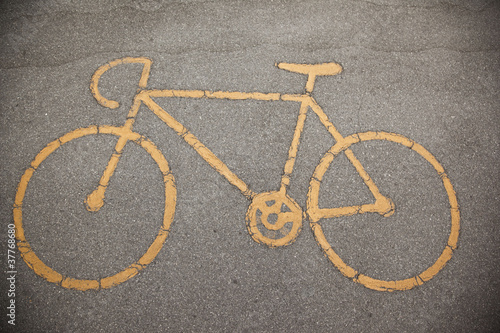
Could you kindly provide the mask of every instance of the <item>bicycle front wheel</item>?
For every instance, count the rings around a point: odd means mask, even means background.
[[[326,256],[343,275],[368,288],[380,291],[407,290],[422,284],[435,276],[451,258],[458,241],[460,216],[456,195],[452,185],[442,166],[431,153],[419,144],[401,135],[384,132],[366,132],[352,135],[337,143],[325,154],[316,168],[310,182],[307,203],[307,211],[310,218],[310,224],[316,240]],[[321,198],[328,190],[324,188],[326,175],[331,176],[332,162],[343,157],[341,153],[349,149],[359,157],[358,153],[364,157],[359,159],[376,184],[381,193],[395,201],[395,216],[383,217],[376,213],[362,213],[362,209],[356,210],[357,205],[337,206],[333,207],[349,207],[342,216],[341,209],[333,208],[331,202]],[[390,244],[391,240],[388,236],[407,236],[415,244],[412,255],[416,258],[420,258],[422,249],[418,244],[426,241],[426,226],[433,227],[438,216],[451,222],[443,225],[443,235],[442,240],[444,248],[439,256],[429,256],[431,264],[427,264],[422,271],[420,267],[409,277],[399,277],[395,279],[371,277],[377,273],[381,275],[390,275],[390,269],[370,269],[376,258],[364,259],[355,253],[362,247],[366,247],[364,255],[369,256],[378,251],[383,252],[378,263],[385,264],[387,249],[392,250],[395,258],[399,255],[399,266],[404,266],[407,258],[402,255],[403,250],[410,252],[408,244]],[[426,224],[421,220],[412,227],[408,227],[408,221],[431,210],[433,206],[440,208],[439,214],[429,213]],[[358,241],[341,239],[333,240],[335,236],[339,237],[347,228],[352,228],[350,234]],[[370,168],[372,158],[379,158],[384,166],[377,169],[377,166]],[[404,161],[396,162],[391,160],[391,156],[400,150]],[[348,250],[342,251],[342,246],[353,248],[348,260],[344,261],[339,254],[347,256]],[[340,220],[347,221],[328,233],[324,230],[330,227]],[[426,171],[423,176],[413,173],[413,164]],[[380,231],[375,228],[382,229],[379,243],[374,245],[375,234]],[[357,262],[363,269],[354,269],[351,262]],[[350,227],[352,220],[360,222],[360,226]],[[394,230],[405,230],[406,235],[398,235]],[[401,195],[390,187],[401,187]],[[356,146],[365,146],[365,154]],[[422,193],[413,188],[422,185]],[[382,145],[382,153],[374,150],[381,148],[376,145]],[[398,209],[407,210],[407,214],[400,213]],[[427,186],[427,182],[434,184],[432,189]],[[396,218],[402,221],[391,225]],[[367,219],[380,220],[376,224]],[[405,171],[407,175],[405,181],[402,175]],[[414,195],[410,200],[405,197]],[[371,273],[362,273],[366,269]],[[383,145],[389,145],[389,150]],[[434,252],[439,246],[434,246]],[[387,172],[386,168],[393,168]]]
[[[174,215],[176,200],[176,190],[173,176],[165,157],[153,143],[137,133],[131,132],[125,133],[122,128],[110,126],[92,126],[85,128],[80,128],[64,135],[50,143],[40,151],[22,177],[18,185],[13,212],[17,243],[18,248],[26,264],[38,275],[48,281],[69,289],[83,290],[94,290],[110,288],[130,279],[152,262],[161,249],[168,235]],[[26,202],[26,196],[29,192],[28,187],[33,176],[47,164],[52,162],[45,162],[52,159],[48,157],[57,154],[53,154],[66,144],[71,145],[75,142],[80,142],[80,138],[88,138],[102,135],[108,137],[126,135],[129,140],[137,144],[137,146],[153,159],[160,171],[163,180],[164,198],[162,221],[158,231],[152,242],[140,258],[114,274],[99,278],[91,279],[71,277],[59,272],[45,264],[39,257],[30,243],[26,238],[26,234],[30,234],[30,230],[25,230],[23,218]],[[57,162],[55,168],[61,171],[67,167]],[[80,195],[80,209],[84,209],[83,200],[85,195]],[[57,183],[57,179],[53,179],[48,182],[52,184]],[[80,146],[87,150],[88,143]],[[56,174],[51,177],[59,178],[56,170]],[[72,216],[73,212],[68,212],[68,216]],[[29,206],[37,205],[36,201]],[[53,217],[54,211],[47,220]],[[34,208],[36,214],[41,214]],[[97,220],[103,216],[97,216]],[[113,226],[117,229],[121,226]]]

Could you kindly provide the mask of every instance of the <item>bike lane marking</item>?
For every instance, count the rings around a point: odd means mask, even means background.
[[[309,107],[319,116],[320,120],[337,142],[319,163],[310,182],[307,204],[307,213],[317,242],[331,262],[347,277],[372,289],[388,291],[410,289],[434,277],[450,259],[458,241],[459,227],[459,208],[453,187],[441,164],[426,149],[403,136],[394,133],[374,132],[360,133],[344,138],[329,121],[319,105],[310,96],[317,75],[336,75],[343,69],[338,64],[332,63],[310,65],[279,63],[276,67],[294,72],[308,75],[305,95],[295,95],[275,93],[211,91],[205,90],[139,90],[127,117],[125,125],[121,127],[105,126],[93,126],[78,129],[68,133],[48,144],[35,158],[22,177],[18,187],[13,211],[19,250],[29,267],[46,280],[70,289],[83,290],[109,288],[125,281],[134,276],[154,259],[165,242],[175,212],[176,190],[173,176],[163,155],[154,144],[131,130],[140,106],[142,102],[192,147],[214,169],[240,190],[252,202],[246,215],[247,227],[253,240],[271,247],[289,245],[295,240],[302,227],[302,220],[307,217],[298,204],[285,193],[293,167],[307,111]],[[119,137],[119,141],[95,192],[97,197],[88,196],[86,203],[89,211],[98,211],[104,201],[104,194],[126,143],[132,141],[144,148],[157,164],[163,173],[165,186],[165,207],[163,223],[156,238],[141,258],[117,274],[100,279],[88,280],[66,277],[47,266],[37,257],[26,240],[22,223],[22,205],[28,183],[38,167],[49,155],[69,141],[86,135],[110,134]],[[394,211],[381,204],[383,197],[370,177],[348,147],[352,144],[368,140],[384,140],[402,144],[418,153],[433,166],[440,176],[449,199],[451,210],[451,229],[447,245],[436,262],[419,275],[405,280],[389,281],[378,280],[359,273],[344,263],[326,240],[318,222],[320,218],[345,216],[373,212],[388,216]],[[153,97],[207,98],[212,99],[276,101],[280,100],[300,102],[301,106],[294,135],[284,169],[280,190],[256,194],[209,149],[185,127],[153,101]],[[376,199],[375,204],[327,209],[319,209],[317,197],[322,176],[335,156],[341,152],[345,153]],[[112,108],[118,107],[118,102],[107,99],[100,94],[98,84],[100,77],[108,70],[120,64],[139,63],[144,65],[139,82],[139,88],[146,88],[152,61],[144,57],[135,58],[125,57],[110,62],[98,68],[92,77],[90,87],[91,92],[101,106]],[[257,228],[258,219],[267,230],[280,230],[288,222],[293,222],[293,228],[281,232],[284,236],[277,239],[265,236]],[[270,222],[269,215],[278,215],[277,221]],[[280,210],[282,205],[288,207],[289,212]]]

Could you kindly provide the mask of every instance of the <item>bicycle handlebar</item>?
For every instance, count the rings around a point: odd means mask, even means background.
[[[148,58],[144,57],[126,57],[122,58],[119,58],[99,67],[93,75],[91,80],[90,87],[91,92],[94,97],[100,105],[113,109],[118,108],[120,104],[116,101],[107,99],[100,94],[98,87],[98,83],[101,76],[108,70],[116,66],[121,64],[136,63],[141,63],[144,65],[139,82],[139,87],[144,88],[146,87],[152,62],[152,60]]]

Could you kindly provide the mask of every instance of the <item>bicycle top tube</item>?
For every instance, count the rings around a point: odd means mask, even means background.
[[[222,99],[237,100],[252,100],[273,101],[277,101],[281,100],[286,101],[293,101],[302,102],[312,98],[307,94],[290,94],[272,93],[250,92],[213,91],[205,90],[184,90],[162,89],[157,90],[143,90],[138,94],[145,94],[151,97],[169,97],[192,98]]]
[[[145,93],[151,97],[177,97],[243,100],[247,99],[254,100],[277,101],[277,100],[302,102],[310,98],[317,75],[334,75],[338,74],[342,71],[342,67],[338,64],[333,62],[318,64],[304,64],[282,63],[276,63],[275,66],[288,71],[301,74],[308,75],[306,86],[306,94],[289,94],[271,93],[249,92],[237,92],[217,91],[213,92],[208,90],[145,90],[149,76],[152,60],[144,57],[125,57],[114,60],[99,67],[92,77],[90,87],[92,93],[95,98],[102,106],[114,109],[120,105],[117,101],[107,99],[100,94],[98,87],[98,83],[101,76],[108,70],[120,64],[135,63],[143,64],[143,70],[138,84],[139,88],[138,94]]]

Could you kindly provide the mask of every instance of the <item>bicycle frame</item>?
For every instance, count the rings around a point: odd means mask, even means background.
[[[285,64],[275,64],[279,68],[308,75],[305,94],[292,94],[249,92],[236,92],[201,90],[145,90],[152,62],[149,58],[122,58],[101,66],[95,73],[91,81],[91,90],[98,103],[109,108],[118,108],[118,103],[103,97],[100,93],[98,87],[98,82],[102,74],[109,69],[120,64],[129,63],[144,63],[143,71],[139,83],[139,88],[123,126],[124,133],[117,142],[115,150],[100,180],[98,188],[87,198],[86,202],[88,211],[97,211],[103,205],[104,193],[110,179],[113,174],[125,145],[129,141],[128,134],[132,132],[133,125],[141,104],[145,105],[159,118],[171,128],[203,158],[210,166],[227,179],[227,181],[239,189],[244,196],[252,200],[257,194],[242,180],[222,161],[182,124],[156,103],[152,98],[179,98],[275,101],[288,101],[300,103],[300,107],[292,141],[290,145],[281,180],[279,192],[285,194],[289,184],[308,110],[310,109],[316,114],[323,125],[337,142],[344,140],[343,136],[330,121],[322,109],[312,96],[316,75],[334,75],[341,71],[340,65],[332,69],[331,64],[309,65]],[[390,199],[382,195],[372,179],[350,149],[343,151],[350,162],[355,168],[375,198],[375,202],[371,204],[325,209],[307,213],[311,216],[316,215],[326,218],[372,212],[378,213],[384,216],[390,216],[394,211],[394,205]]]

